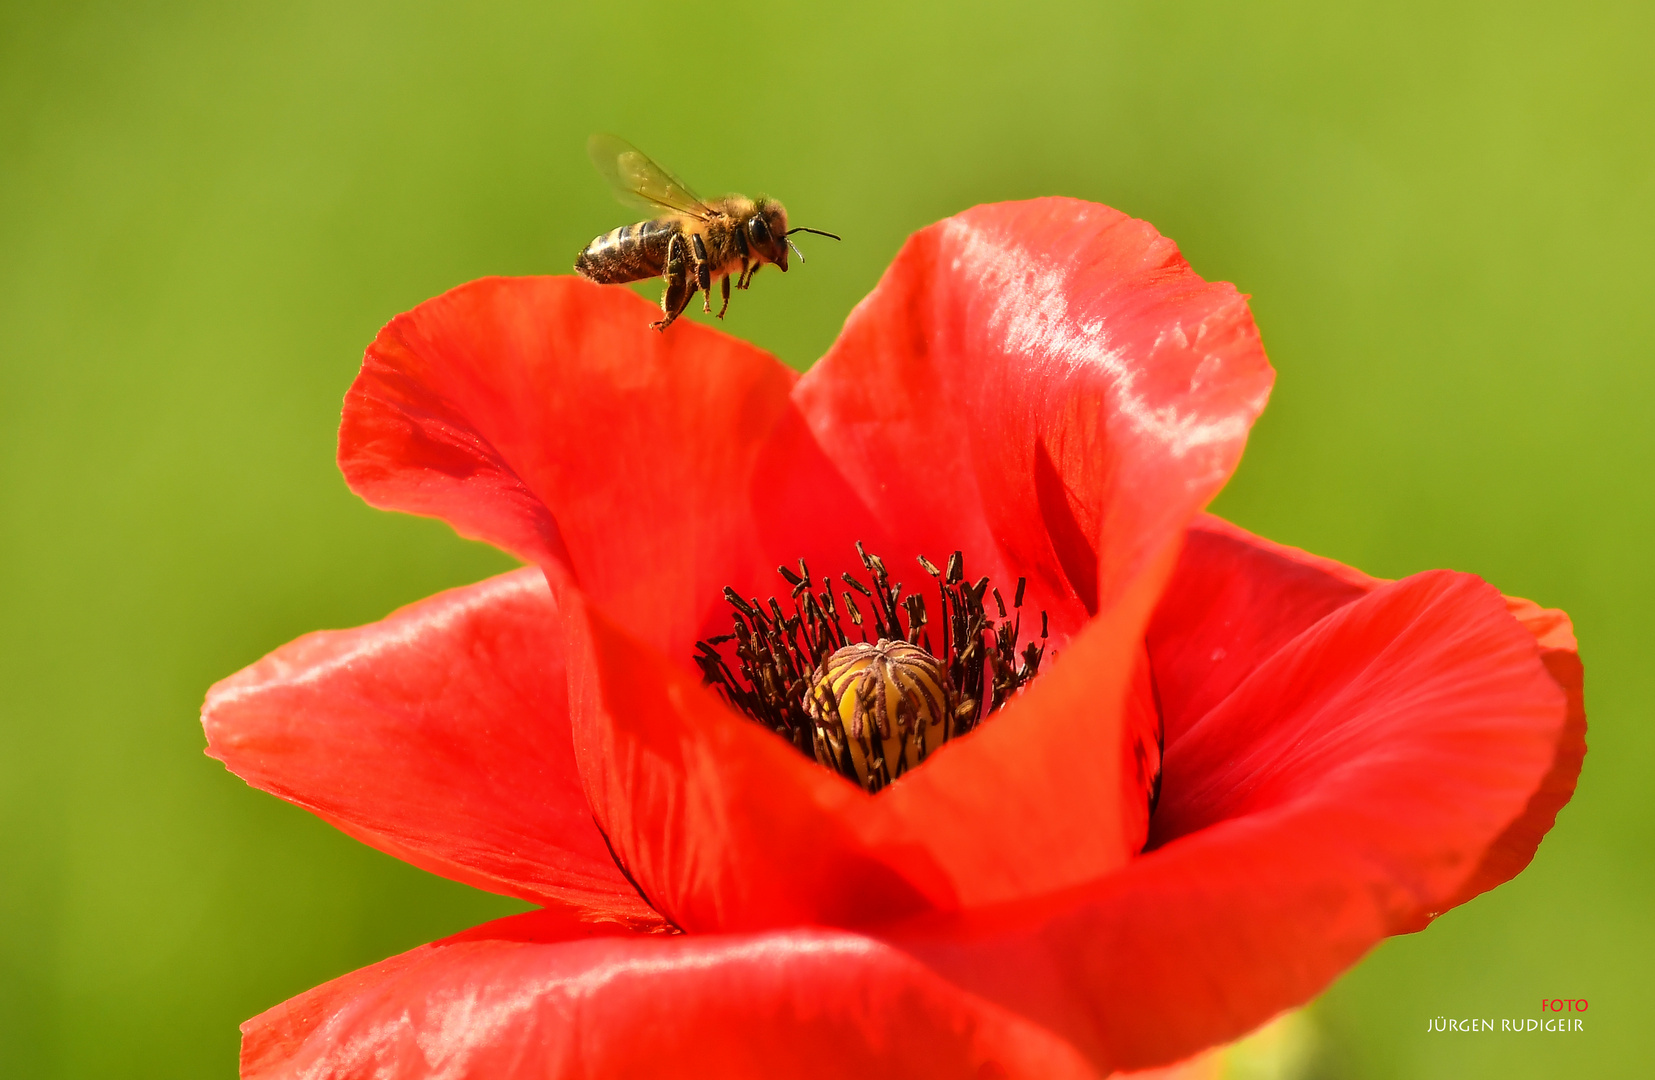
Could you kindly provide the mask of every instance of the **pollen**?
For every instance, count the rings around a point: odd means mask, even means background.
[[[724,589],[732,614],[732,632],[697,642],[695,659],[705,678],[732,706],[789,741],[798,751],[874,793],[918,766],[942,744],[975,728],[1034,678],[1046,656],[1047,618],[1040,614],[1040,640],[1019,648],[1025,580],[1019,578],[1010,609],[988,579],[965,580],[963,553],[955,551],[943,570],[921,555],[918,564],[933,579],[938,616],[933,626],[924,595],[893,582],[883,560],[856,544],[866,579],[851,573],[814,579],[805,563],[777,569],[790,588],[786,607],[774,597],[765,602]]]

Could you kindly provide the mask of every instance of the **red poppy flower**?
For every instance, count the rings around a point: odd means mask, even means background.
[[[1171,1061],[1239,1034],[1313,995],[1384,936],[1408,931],[1519,872],[1571,793],[1584,751],[1580,669],[1567,619],[1448,570],[1387,582],[1258,538],[1200,511],[1232,471],[1273,378],[1244,300],[1230,285],[1203,282],[1152,227],[1097,204],[1048,199],[977,208],[916,234],[822,361],[801,378],[758,349],[695,324],[653,334],[644,300],[572,278],[486,279],[459,288],[391,321],[371,346],[344,408],[339,461],[352,488],[376,506],[432,515],[533,565],[420,602],[368,627],[305,636],[211,689],[203,715],[212,754],[250,783],[304,807],[365,842],[435,873],[542,905],[332,981],[247,1022],[244,1077],[897,1076],[1093,1076]],[[854,542],[891,557],[893,579],[928,585],[914,557],[962,551],[965,565],[1001,584],[1027,578],[1027,611],[1046,611],[1055,659],[995,714],[874,795],[819,765],[701,684],[694,643],[730,626],[722,590],[763,598],[801,556],[827,580],[860,568]]]

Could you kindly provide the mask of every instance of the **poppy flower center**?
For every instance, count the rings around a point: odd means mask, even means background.
[[[892,582],[883,559],[857,546],[868,582],[847,571],[838,583],[825,576],[818,583],[801,558],[797,571],[783,565],[777,571],[790,586],[789,601],[744,599],[729,586],[723,592],[733,611],[733,632],[697,642],[695,659],[705,678],[733,707],[787,739],[801,752],[874,793],[918,765],[941,744],[974,728],[1035,677],[1046,654],[1047,615],[1041,612],[1040,640],[1019,648],[1025,579],[1019,578],[1010,607],[986,576],[974,582],[965,580],[963,554],[956,550],[942,569],[921,555],[918,563],[934,579],[939,615],[933,626],[924,595]],[[734,642],[732,659],[720,649]]]

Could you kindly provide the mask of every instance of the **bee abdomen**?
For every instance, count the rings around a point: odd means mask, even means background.
[[[580,274],[599,284],[623,283],[659,276],[662,272],[668,243],[675,230],[675,222],[669,219],[659,219],[619,227],[595,239],[578,255],[574,268]]]

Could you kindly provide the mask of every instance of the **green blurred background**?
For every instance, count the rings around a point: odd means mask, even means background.
[[[339,402],[374,331],[395,312],[478,275],[564,272],[585,240],[625,220],[583,156],[588,132],[622,132],[707,192],[765,190],[784,197],[798,222],[843,232],[843,245],[806,237],[809,264],[738,295],[726,327],[803,368],[822,352],[910,230],[981,201],[1060,193],[1104,201],[1157,224],[1204,274],[1248,291],[1280,381],[1237,477],[1216,508],[1254,530],[1387,576],[1454,566],[1574,615],[1588,666],[1589,754],[1578,795],[1526,874],[1417,935],[1384,944],[1315,1006],[1323,1074],[1356,1077],[1649,1076],[1652,941],[1651,628],[1655,376],[1647,320],[1655,285],[1652,8],[1648,3],[842,4],[812,12],[767,5],[97,2],[0,5],[0,1073],[7,1077],[231,1077],[241,1020],[317,982],[518,906],[400,865],[240,782],[203,756],[197,709],[206,686],[308,629],[352,625],[509,564],[437,523],[374,512],[348,494],[332,463]],[[1432,1016],[1536,1016],[1541,996],[1588,997],[1587,1031],[1564,1036],[1425,1035]]]

